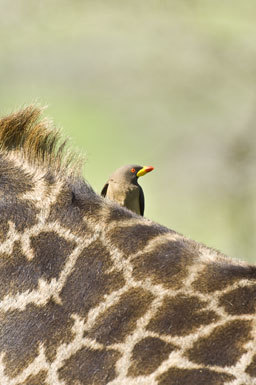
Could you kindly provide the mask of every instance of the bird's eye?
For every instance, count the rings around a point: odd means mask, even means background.
[[[133,173],[135,173],[136,169],[135,171],[135,168],[132,168],[131,171]]]

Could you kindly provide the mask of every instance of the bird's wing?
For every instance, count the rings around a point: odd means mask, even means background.
[[[144,211],[145,203],[144,194],[142,189],[140,185],[139,186],[139,199],[140,213],[142,217],[144,215]]]
[[[107,190],[109,185],[110,184],[106,183],[103,188],[101,192],[101,196],[105,197],[107,193]]]

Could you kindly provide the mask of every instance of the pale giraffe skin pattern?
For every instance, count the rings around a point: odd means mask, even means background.
[[[226,257],[214,250],[190,240],[175,232],[141,217],[114,203],[97,195],[79,174],[78,164],[69,165],[70,156],[63,156],[63,146],[57,146],[58,133],[44,120],[40,121],[40,108],[31,106],[0,120],[0,385],[256,385],[256,267]]]

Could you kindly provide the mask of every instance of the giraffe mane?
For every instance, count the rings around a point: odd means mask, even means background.
[[[67,147],[67,139],[61,139],[60,130],[56,128],[50,120],[42,117],[43,108],[36,105],[29,105],[29,106],[1,119],[0,120],[0,151],[4,154],[9,154],[12,152],[20,152],[25,160],[30,164],[36,167],[43,167],[47,172],[50,169],[60,174],[64,174],[69,176],[80,177],[83,162],[83,158],[79,155],[71,151]]]

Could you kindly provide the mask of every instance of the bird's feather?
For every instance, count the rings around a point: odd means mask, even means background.
[[[106,183],[103,188],[101,192],[101,196],[106,197],[107,192],[109,184],[107,183]]]
[[[142,189],[140,185],[138,185],[139,187],[139,201],[140,209],[140,213],[143,217],[144,214],[144,210],[145,204],[144,194]]]

